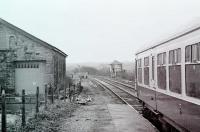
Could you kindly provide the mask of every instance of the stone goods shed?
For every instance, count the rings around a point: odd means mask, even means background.
[[[38,85],[40,88],[40,93],[44,93],[44,88],[45,84],[51,84],[53,87],[55,92],[64,87],[65,83],[66,66],[65,61],[67,55],[63,52],[55,47],[43,41],[32,35],[9,23],[4,20],[0,19],[0,85],[5,87],[7,93],[14,94],[20,94],[23,88],[25,89],[27,94],[35,94],[36,88]]]

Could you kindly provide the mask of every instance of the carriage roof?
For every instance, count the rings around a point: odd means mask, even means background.
[[[181,28],[183,29],[178,31],[180,32],[177,32],[171,35],[167,39],[163,39],[163,40],[153,44],[154,45],[149,46],[146,48],[141,49],[136,52],[136,56],[137,55],[144,52],[149,50],[152,49],[153,49],[161,45],[167,44],[169,42],[175,40],[191,33],[200,29],[200,20],[196,21],[194,21],[187,25]]]

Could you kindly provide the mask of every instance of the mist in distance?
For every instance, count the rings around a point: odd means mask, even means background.
[[[151,1],[147,0],[86,0],[62,0],[56,1],[42,0],[44,1],[36,0],[32,1],[22,0],[2,0],[0,3],[0,17],[22,29],[45,41],[62,50],[69,55],[67,59],[67,64],[104,63],[109,64],[114,60],[118,60],[122,62],[134,62],[134,54],[138,50],[153,44],[167,37],[181,27],[189,23],[198,17],[199,17],[200,8],[200,2],[192,0],[171,0],[165,1],[155,0]]]

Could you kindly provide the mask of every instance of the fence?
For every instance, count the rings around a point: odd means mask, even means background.
[[[2,112],[1,119],[1,128],[2,132],[6,132],[7,130],[7,124],[6,117],[8,109],[6,106],[9,105],[21,105],[21,124],[22,132],[26,125],[26,105],[29,104],[35,105],[35,118],[37,118],[37,114],[39,111],[40,104],[45,104],[45,107],[43,108],[47,109],[47,105],[49,98],[51,101],[51,103],[54,103],[54,96],[55,98],[53,87],[45,85],[45,92],[44,101],[41,101],[40,98],[39,87],[36,88],[36,91],[35,96],[30,96],[25,94],[25,90],[23,88],[21,96],[10,96],[6,95],[5,91],[6,90],[2,89],[1,98],[1,114]],[[13,98],[21,98],[21,101],[12,101]],[[51,90],[50,94],[47,93]],[[65,93],[65,98],[66,96],[66,92]],[[66,91],[66,87],[65,90]]]
[[[45,85],[45,89],[44,100],[41,100],[40,98],[39,87],[36,87],[36,92],[34,96],[26,95],[25,91],[23,88],[21,96],[14,96],[6,95],[5,90],[5,89],[0,88],[2,89],[1,98],[1,114],[2,112],[1,121],[1,128],[2,132],[6,132],[7,130],[7,124],[6,120],[8,108],[5,106],[10,105],[21,105],[21,125],[22,131],[23,131],[26,125],[26,112],[27,108],[26,105],[35,105],[35,118],[37,118],[37,113],[39,112],[39,108],[41,104],[44,104],[44,109],[47,109],[48,102],[50,99],[51,104],[53,104],[56,96],[54,93],[54,90],[52,86],[50,85]],[[69,91],[68,91],[70,102],[72,102],[74,98],[75,93],[76,89],[76,86],[73,84],[69,84]],[[64,96],[63,94],[64,101],[66,101],[67,95],[66,94],[67,90],[65,86],[64,91]],[[81,83],[80,82],[77,86],[78,89],[79,87],[78,93],[79,95],[82,90],[82,88],[80,91],[81,85]],[[15,102],[17,101],[10,101],[14,98],[21,98],[21,101]]]

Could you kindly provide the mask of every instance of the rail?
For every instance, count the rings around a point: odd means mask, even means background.
[[[103,80],[105,79],[100,78],[102,79],[97,78],[93,79],[93,82],[95,82],[99,85],[105,89],[107,89],[111,91],[115,95],[126,104],[130,106],[132,108],[138,113],[142,114],[143,105],[142,105],[140,101],[137,97],[137,95],[136,97],[137,93],[131,93],[128,91],[124,89],[117,85],[107,81]],[[109,87],[109,85],[113,87],[114,88]],[[108,84],[108,86],[105,85]]]

